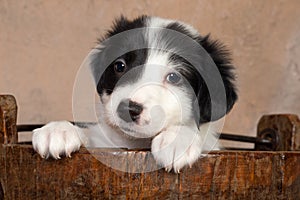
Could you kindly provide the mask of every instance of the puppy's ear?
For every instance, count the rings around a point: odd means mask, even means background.
[[[234,84],[235,79],[235,75],[233,71],[234,68],[231,62],[230,54],[223,44],[216,40],[211,40],[208,35],[197,42],[206,50],[206,51],[212,59],[217,67],[221,76],[225,88],[226,100],[226,109],[224,109],[224,102],[220,99],[211,99],[208,88],[201,76],[197,96],[200,112],[200,124],[206,122],[218,120],[228,113],[232,108],[237,99],[237,93],[236,88]],[[212,104],[217,105],[221,105],[220,107],[216,106],[212,116]]]

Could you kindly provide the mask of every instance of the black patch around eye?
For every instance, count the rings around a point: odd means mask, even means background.
[[[147,56],[148,49],[141,49],[129,52],[125,54],[118,58],[107,67],[99,81],[97,85],[97,92],[99,93],[100,97],[104,92],[109,95],[112,93],[116,85],[129,84],[138,80],[142,73]],[[123,76],[126,76],[126,78],[122,79]],[[134,69],[134,70],[135,71],[131,72],[130,71]],[[124,63],[121,62],[123,59]],[[126,66],[123,65],[125,64]]]

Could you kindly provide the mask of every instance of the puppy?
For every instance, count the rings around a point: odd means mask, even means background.
[[[219,148],[217,135],[212,125],[228,113],[232,108],[237,99],[233,68],[229,54],[225,47],[219,41],[211,40],[209,36],[202,36],[192,27],[182,22],[147,16],[141,16],[133,20],[129,20],[123,16],[116,20],[113,26],[103,38],[99,39],[99,43],[87,59],[94,79],[96,91],[99,96],[99,101],[97,105],[98,123],[81,128],[66,121],[52,122],[39,129],[34,130],[32,141],[34,149],[44,158],[51,156],[57,159],[64,154],[68,156],[82,145],[93,147],[129,148],[150,148],[157,163],[168,171],[173,170],[177,172],[186,165],[191,166],[204,152]]]

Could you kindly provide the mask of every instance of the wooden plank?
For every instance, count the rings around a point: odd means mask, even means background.
[[[16,129],[17,111],[17,106],[15,98],[11,95],[0,95],[0,143],[3,144],[13,144],[17,143],[17,133]]]
[[[259,121],[257,128],[257,137],[263,139],[271,139],[273,144],[270,146],[263,145],[258,143],[254,146],[256,150],[261,150],[284,151],[300,151],[300,120],[297,115],[287,114],[277,114],[275,115],[266,115],[262,117]]]
[[[1,152],[5,145],[18,143],[17,142],[17,133],[16,129],[17,111],[17,106],[15,98],[11,95],[0,95],[0,138]],[[6,174],[7,173],[6,162],[6,157],[1,156],[0,161],[0,199],[4,199],[8,182]]]
[[[1,147],[1,166],[6,169],[6,173],[1,175],[1,180],[5,177],[7,181],[3,189],[6,199],[89,199],[93,198],[102,199],[183,199],[206,199],[210,198],[215,199],[294,199],[300,196],[300,152],[256,152],[226,151],[213,152],[196,162],[192,168],[187,167],[179,174],[165,172],[163,169],[145,173],[128,173],[116,170],[102,163],[99,159],[109,162],[121,162],[124,169],[136,166],[136,156],[141,163],[148,163],[153,157],[149,151],[125,151],[101,149],[92,149],[88,151],[83,148],[71,158],[66,158],[59,160],[50,159],[46,160],[42,159],[35,153],[30,145],[7,145]]]
[[[298,199],[300,195],[300,152],[292,151],[263,152],[245,151],[226,151],[212,152],[197,161],[192,168],[185,167],[180,174],[168,173],[163,170],[150,170],[157,167],[150,151],[128,151],[117,149],[88,149],[81,148],[78,153],[74,153],[72,158],[66,158],[59,160],[48,159],[44,160],[34,151],[31,145],[25,145],[17,144],[16,121],[17,108],[15,100],[12,96],[0,96],[0,186],[0,199],[187,199]],[[288,115],[282,115],[278,117],[263,117],[259,124],[258,132],[260,137],[269,137],[268,133],[274,133],[280,139],[274,143],[277,150],[283,149],[290,150],[299,150],[299,118]],[[109,166],[118,166],[119,171]],[[265,132],[266,129],[275,130],[270,132]],[[129,173],[138,171],[142,173]]]

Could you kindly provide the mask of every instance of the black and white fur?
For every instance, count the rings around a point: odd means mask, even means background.
[[[99,123],[95,126],[91,126],[86,129],[79,128],[66,121],[52,122],[39,129],[34,130],[32,140],[34,149],[44,158],[51,156],[57,159],[64,154],[68,156],[82,145],[104,147],[150,148],[155,160],[169,172],[172,168],[176,173],[184,166],[193,164],[200,156],[202,152],[219,148],[216,135],[210,128],[211,122],[219,119],[229,112],[237,99],[236,90],[234,84],[233,68],[229,54],[222,44],[217,41],[212,40],[207,36],[203,37],[192,27],[181,22],[163,19],[156,17],[142,16],[130,21],[123,16],[116,20],[112,29],[108,31],[105,37],[99,41],[98,52],[91,57],[91,70],[95,79],[99,96]],[[206,54],[198,54],[199,58],[209,56],[217,67],[222,78],[226,95],[226,112],[219,116],[211,116],[211,110],[210,95],[206,83],[195,67],[183,58],[169,51],[152,48],[134,50],[126,53],[115,59],[105,70],[101,77],[97,74],[101,65],[103,56],[106,46],[102,44],[104,40],[125,31],[140,28],[147,28],[150,27],[159,27],[173,30],[186,35],[195,41],[205,49]],[[151,34],[147,30],[143,36],[145,42],[150,44],[169,42],[167,38],[162,38],[159,31],[152,30]],[[135,42],[134,38],[124,38],[119,48],[126,48],[126,45],[131,45]],[[195,97],[198,102],[196,108],[194,103]]]

